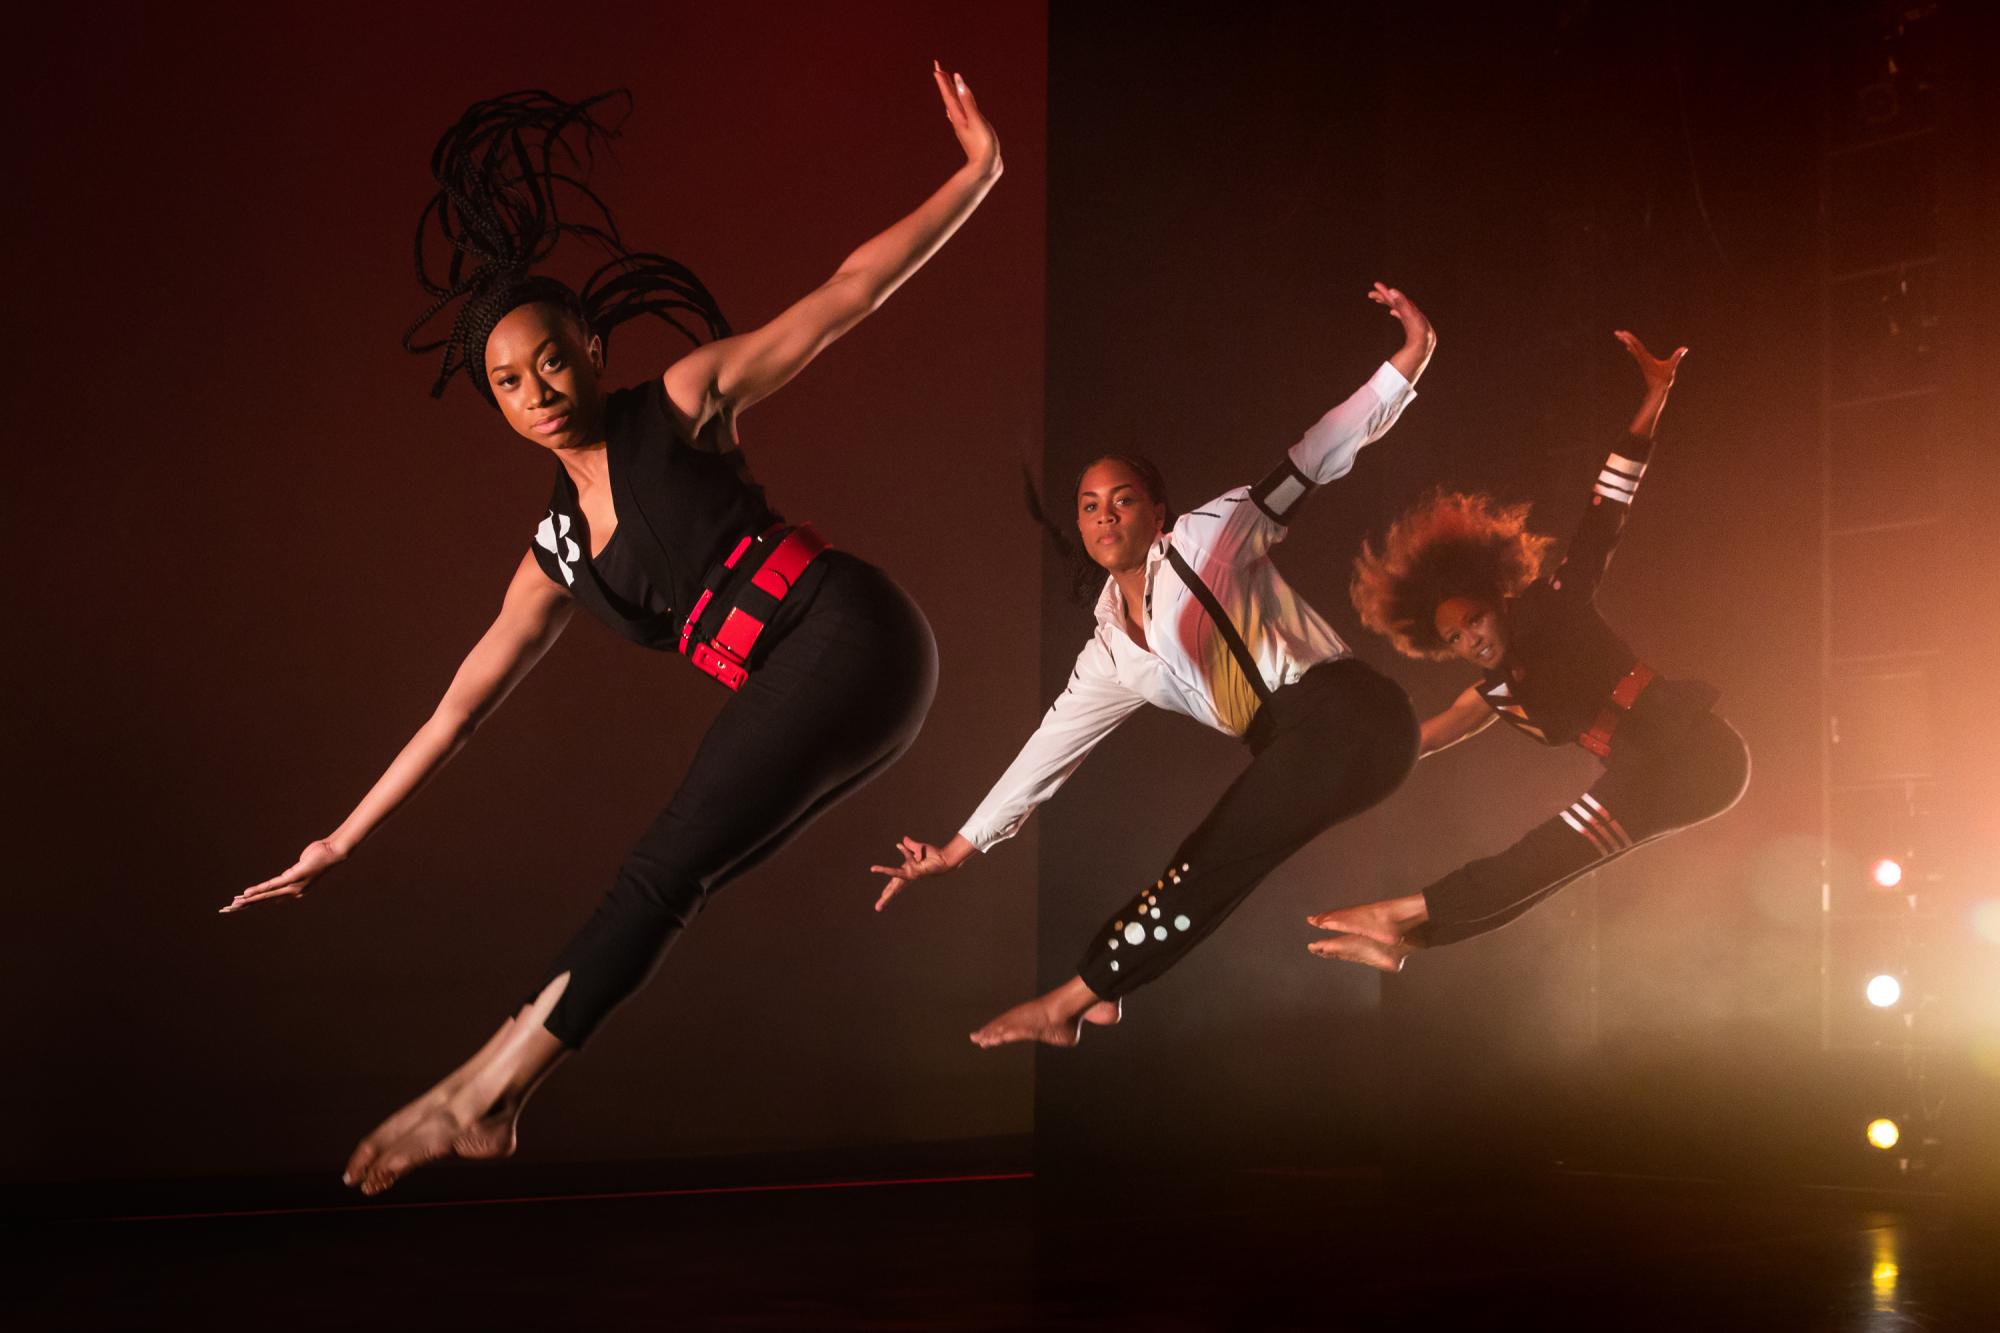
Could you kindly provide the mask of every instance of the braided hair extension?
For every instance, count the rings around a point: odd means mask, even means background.
[[[599,146],[616,136],[631,103],[630,94],[619,88],[571,103],[537,89],[513,92],[474,103],[435,145],[430,166],[439,188],[420,213],[414,246],[416,277],[433,300],[401,336],[404,349],[417,354],[444,352],[430,394],[440,397],[453,376],[463,371],[490,405],[495,399],[482,371],[485,342],[504,315],[524,304],[547,301],[566,311],[607,345],[612,328],[640,315],[658,318],[695,343],[727,336],[730,328],[713,296],[690,269],[652,251],[628,251],[609,209],[586,182]],[[591,243],[609,256],[578,291],[532,269],[550,255],[565,234]],[[447,334],[421,342],[418,336],[454,302],[460,303]],[[600,106],[623,103],[616,121],[604,120]],[[445,254],[440,268],[425,253],[441,244]]]
[[[1404,656],[1448,661],[1453,655],[1436,632],[1435,615],[1439,605],[1453,597],[1468,597],[1497,607],[1538,579],[1545,555],[1555,539],[1527,530],[1528,504],[1503,505],[1486,495],[1438,490],[1391,525],[1380,550],[1366,540],[1354,563],[1349,595],[1365,626],[1389,639]]]
[[[1025,502],[1032,520],[1040,527],[1064,565],[1069,584],[1067,592],[1071,600],[1087,607],[1094,606],[1102,586],[1104,571],[1091,559],[1076,532],[1074,521],[1065,526],[1050,517],[1031,471],[1023,463],[1022,470]],[[1118,462],[1133,471],[1149,500],[1165,507],[1164,528],[1171,532],[1175,515],[1167,495],[1163,473],[1150,459],[1138,454],[1113,453],[1099,456],[1086,463],[1069,490],[1072,510],[1085,473],[1102,462]]]

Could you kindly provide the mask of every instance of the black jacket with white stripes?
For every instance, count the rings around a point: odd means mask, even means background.
[[[1575,743],[1604,712],[1612,691],[1640,659],[1600,615],[1593,601],[1616,547],[1651,450],[1652,440],[1626,433],[1610,451],[1593,486],[1590,506],[1556,568],[1529,586],[1506,606],[1507,657],[1499,667],[1486,672],[1477,689],[1503,720],[1534,739],[1555,747]],[[1631,719],[1640,735],[1651,723],[1665,723],[1711,707],[1717,692],[1702,682],[1655,680],[1647,689]]]

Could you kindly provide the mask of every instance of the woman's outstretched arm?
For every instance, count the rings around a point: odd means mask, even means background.
[[[1658,423],[1676,376],[1678,366],[1688,349],[1683,345],[1664,358],[1654,358],[1636,336],[1627,331],[1618,330],[1613,335],[1633,358],[1641,373],[1646,387],[1645,395],[1628,429],[1632,436],[1651,440],[1655,436]]]
[[[966,156],[966,163],[917,209],[854,251],[827,281],[762,327],[694,349],[671,365],[663,375],[667,394],[699,431],[718,414],[733,437],[735,416],[784,385],[820,352],[879,306],[947,241],[984,198],[1003,171],[999,143],[961,74],[948,75],[934,64],[934,77],[948,118]]]
[[[1466,689],[1444,710],[1424,720],[1420,729],[1420,757],[1435,753],[1483,731],[1496,720],[1497,716],[1475,686]]]
[[[1415,394],[1414,386],[1435,350],[1436,335],[1428,319],[1401,291],[1376,282],[1368,298],[1385,308],[1403,326],[1404,344],[1359,389],[1324,414],[1287,453],[1277,467],[1243,495],[1251,505],[1233,505],[1220,530],[1206,534],[1206,541],[1189,532],[1188,537],[1214,557],[1259,554],[1280,535],[1278,529],[1255,522],[1257,514],[1277,525],[1285,525],[1316,488],[1348,474],[1362,448],[1388,432]]]
[[[911,881],[955,870],[975,853],[982,853],[1016,834],[1038,806],[1053,796],[1098,743],[1145,701],[1118,679],[1114,658],[1100,631],[1082,650],[1065,689],[1048,708],[1041,723],[958,833],[942,847],[907,837],[898,840],[899,865],[871,865],[871,871],[888,877],[875,905],[879,912]]]
[[[270,899],[300,897],[319,875],[346,859],[363,840],[438,772],[531,669],[560,634],[572,610],[571,598],[542,572],[531,553],[523,557],[510,582],[498,617],[463,661],[439,705],[334,833],[310,843],[292,866],[279,875],[245,889],[221,912],[229,912]]]
[[[1593,485],[1591,502],[1552,579],[1553,588],[1570,596],[1591,598],[1609,565],[1648,463],[1653,437],[1686,347],[1678,348],[1666,358],[1655,358],[1634,335],[1621,329],[1613,334],[1637,364],[1646,388],[1627,432],[1608,454]]]

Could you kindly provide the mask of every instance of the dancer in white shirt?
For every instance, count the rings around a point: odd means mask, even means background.
[[[1005,1013],[970,1035],[982,1048],[1026,1039],[1072,1046],[1084,1022],[1115,1023],[1123,995],[1161,974],[1224,920],[1269,872],[1325,829],[1379,802],[1403,783],[1415,761],[1419,729],[1403,689],[1351,656],[1340,638],[1283,580],[1268,557],[1300,503],[1314,488],[1347,474],[1360,450],[1394,425],[1436,345],[1429,321],[1400,291],[1377,283],[1370,295],[1404,327],[1404,345],[1360,389],[1316,423],[1261,484],[1236,488],[1171,522],[1160,473],[1143,459],[1114,456],[1096,460],[1078,480],[1075,523],[1085,553],[1108,574],[1096,607],[1097,629],[1040,726],[958,834],[942,847],[905,837],[901,865],[871,867],[888,878],[877,911],[913,880],[946,872],[1017,833],[1035,807],[1053,795],[1099,741],[1142,704],[1153,703],[1245,740],[1255,756],[1198,828],[1176,849],[1163,874],[1098,930],[1072,980]]]

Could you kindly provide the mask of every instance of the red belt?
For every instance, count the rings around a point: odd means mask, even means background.
[[[1614,688],[1591,729],[1577,738],[1580,746],[1602,759],[1610,756],[1612,738],[1624,716],[1655,677],[1655,673],[1642,662],[1634,665]]]
[[[749,674],[746,661],[767,623],[736,605],[708,641],[694,641],[694,633],[717,590],[753,544],[782,531],[784,536],[756,568],[748,582],[777,602],[781,602],[814,559],[829,547],[808,523],[786,530],[776,526],[757,537],[743,536],[696,602],[681,631],[678,650],[699,669],[733,690],[740,689]]]

